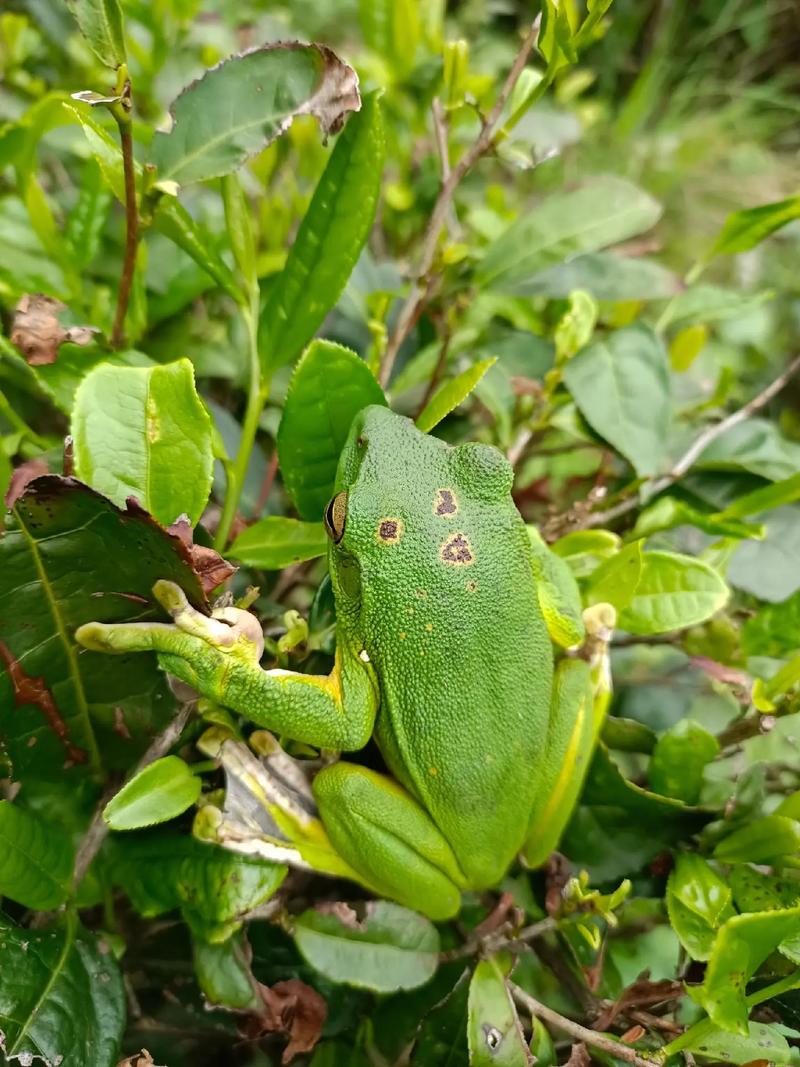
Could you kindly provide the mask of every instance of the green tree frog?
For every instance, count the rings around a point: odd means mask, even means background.
[[[382,406],[369,406],[356,417],[339,463],[336,490],[324,516],[337,618],[336,663],[327,677],[259,667],[264,642],[255,616],[233,608],[221,608],[209,618],[192,609],[179,587],[160,581],[154,591],[174,623],[86,624],[75,635],[86,648],[107,652],[158,651],[162,667],[203,694],[277,734],[323,749],[354,753],[375,738],[389,774],[342,759],[324,768],[313,780],[314,824],[276,813],[281,832],[311,865],[351,877],[378,893],[442,920],[458,912],[462,890],[495,886],[520,851],[540,861],[544,839],[554,846],[552,826],[541,827],[538,814],[547,807],[562,829],[596,733],[595,697],[589,663],[567,658],[554,686],[553,651],[544,615],[553,604],[552,587],[541,561],[541,542],[531,538],[511,496],[512,468],[498,450],[476,442],[450,447]],[[580,612],[560,604],[553,615],[561,642],[583,639]],[[562,796],[564,810],[553,813],[553,796]]]

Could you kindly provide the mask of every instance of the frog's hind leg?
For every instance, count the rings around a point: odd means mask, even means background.
[[[438,920],[452,917],[460,910],[460,889],[465,887],[465,881],[451,848],[426,811],[394,780],[363,767],[345,762],[339,762],[321,771],[314,781],[313,790],[324,826],[337,852],[369,883],[386,896]]]

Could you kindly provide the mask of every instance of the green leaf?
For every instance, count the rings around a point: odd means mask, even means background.
[[[782,227],[800,217],[800,195],[788,199],[734,212],[729,215],[713,247],[705,258],[706,262],[718,255],[736,254],[748,251]]]
[[[33,1063],[35,1056],[50,1064],[64,1063],[64,1067],[106,1067],[117,1062],[125,1021],[125,994],[119,970],[108,948],[80,927],[72,916],[63,925],[42,929],[23,929],[4,916],[0,916],[0,943],[3,947],[3,965],[0,969],[0,1050],[20,1063]]]
[[[682,719],[660,737],[657,743],[648,768],[648,776],[651,787],[655,792],[681,800],[688,804],[695,804],[699,799],[705,767],[715,758],[720,749],[719,743],[715,737],[700,725],[688,719]]]
[[[661,206],[644,192],[623,179],[607,176],[589,180],[576,190],[551,194],[541,201],[527,214],[515,220],[504,233],[489,245],[477,271],[478,284],[502,291],[525,295],[531,280],[543,271],[566,262],[583,253],[594,252],[634,236],[652,227],[661,215]]]
[[[533,1031],[531,1041],[530,1050],[533,1055],[536,1067],[557,1067],[558,1058],[552,1038],[542,1022],[534,1017],[531,1022]]]
[[[683,501],[669,496],[663,496],[639,513],[632,535],[641,538],[647,538],[658,532],[675,528],[684,525],[691,525],[715,537],[731,537],[736,539],[763,538],[766,529],[760,524],[743,522],[734,518],[723,517],[728,513],[712,513],[702,512]]]
[[[477,362],[454,378],[440,386],[417,418],[416,425],[423,432],[429,432],[462,402],[478,384],[487,372],[497,361],[496,356]]]
[[[450,993],[425,1016],[420,1027],[411,1062],[411,1067],[460,1067],[468,1061],[467,1035],[469,974],[466,968]]]
[[[306,346],[342,293],[369,234],[377,205],[384,154],[384,132],[378,96],[374,93],[365,97],[360,113],[350,118],[334,149],[322,174],[281,273],[271,288],[260,318],[259,331],[259,348],[265,373],[270,374],[278,367],[293,360]]]
[[[731,869],[729,877],[736,905],[740,912],[758,912],[783,909],[800,903],[800,885],[784,878],[766,874],[748,865],[736,865]]]
[[[513,291],[521,295],[566,298],[575,290],[587,291],[596,300],[620,302],[637,300],[648,301],[672,297],[681,291],[681,284],[676,275],[657,262],[641,258],[626,257],[612,252],[597,252],[580,256],[525,277],[514,284]]]
[[[99,249],[102,231],[106,221],[111,201],[111,194],[104,182],[102,172],[94,159],[88,159],[84,165],[78,199],[66,218],[65,235],[75,263],[79,268],[85,268],[93,260]]]
[[[594,604],[605,602],[612,604],[619,612],[629,606],[640,584],[645,562],[643,550],[643,541],[637,540],[627,546],[601,564],[592,574],[586,590],[586,604]]]
[[[125,203],[124,169],[120,145],[102,125],[88,107],[78,107],[71,104],[63,103],[64,111],[78,122],[82,129],[94,157],[98,164],[107,184],[121,204]],[[135,164],[135,172],[137,180],[141,179],[142,169],[140,164]]]
[[[607,530],[574,531],[559,539],[550,546],[551,551],[565,560],[577,578],[585,577],[592,573],[603,560],[610,558],[619,551],[621,544],[619,536]]]
[[[689,993],[704,1009],[717,1026],[744,1036],[748,1035],[748,1012],[745,994],[747,984],[760,965],[786,937],[796,933],[800,919],[800,907],[790,909],[732,916],[720,927],[702,985],[688,988]]]
[[[670,377],[667,353],[654,332],[645,326],[638,324],[615,331],[579,352],[564,368],[564,380],[580,411],[594,430],[619,451],[642,477],[657,473],[663,465],[670,421]]]
[[[696,625],[707,620],[723,607],[729,596],[728,588],[717,572],[708,564],[696,558],[672,553],[654,551],[643,553],[644,565],[640,581],[631,603],[620,614],[619,627],[631,633],[645,635],[669,632]]]
[[[709,324],[715,322],[739,318],[773,298],[774,294],[767,292],[749,294],[708,285],[694,285],[686,289],[673,298],[664,313],[662,327],[678,323],[685,325],[692,323]]]
[[[210,494],[213,468],[211,419],[195,390],[192,363],[185,359],[147,369],[100,366],[87,375],[77,390],[72,422],[76,471],[80,478],[121,506],[131,494],[161,523],[170,524],[185,512],[193,526],[198,522]]]
[[[222,258],[214,250],[212,237],[202,229],[185,208],[174,198],[164,196],[154,217],[154,228],[165,235],[192,258],[217,284],[224,291],[240,304],[244,299],[242,290],[233,273]]]
[[[354,417],[363,408],[372,404],[386,405],[383,392],[364,361],[349,349],[329,341],[315,340],[310,345],[297,365],[291,380],[278,433],[277,441],[281,472],[284,483],[302,519],[319,521],[333,492],[338,460]]]
[[[70,841],[34,814],[8,801],[0,801],[0,896],[6,896],[30,909],[51,910],[62,904],[68,895],[74,857]]]
[[[34,481],[16,504],[0,542],[0,650],[6,670],[0,670],[0,732],[16,778],[33,791],[55,780],[74,790],[89,770],[99,777],[102,768],[128,768],[169,718],[175,703],[153,655],[112,657],[77,649],[72,636],[77,627],[88,622],[145,621],[163,617],[152,597],[152,585],[161,577],[178,583],[196,607],[205,607],[205,599],[184,546],[139,509],[120,511],[109,501],[74,480],[48,476]]]
[[[194,939],[194,966],[198,983],[208,1004],[222,1006],[232,1010],[257,1012],[263,1008],[263,1002],[258,994],[255,980],[250,969],[247,942],[241,933],[224,942],[216,944]]]
[[[156,166],[158,180],[184,184],[230,174],[287,130],[297,115],[313,113],[326,135],[338,128],[347,112],[359,109],[359,100],[356,73],[324,45],[281,42],[228,58],[187,87],[171,106],[173,125],[169,133],[156,132],[151,149],[151,162]]]
[[[510,959],[495,957],[477,964],[470,983],[468,1006],[468,1038],[471,1067],[528,1067],[529,1057],[520,1022],[505,980]]]
[[[737,519],[764,512],[785,505],[793,503],[800,498],[800,472],[741,496],[721,513],[721,517],[728,519]]]
[[[68,0],[68,5],[76,20],[81,33],[86,39],[94,52],[103,64],[115,70],[126,61],[123,16],[118,0]]]
[[[168,756],[155,761],[143,769],[124,785],[106,805],[103,811],[103,817],[110,829],[118,831],[140,829],[170,820],[181,814],[194,804],[200,794],[202,783],[201,778],[192,774],[186,763],[176,756]]]
[[[763,601],[781,602],[794,595],[800,587],[800,506],[794,504],[775,509],[765,516],[766,533],[763,540],[742,542],[728,561],[727,576],[730,583]]]
[[[305,958],[313,967],[332,981],[384,993],[413,988],[423,984],[433,976],[438,964],[439,938],[436,929],[425,917],[396,904],[384,901],[370,901],[365,906],[364,917],[361,921],[349,906],[341,904],[306,910],[296,920],[294,935],[298,947]]]
[[[711,470],[745,470],[772,481],[784,480],[796,475],[800,461],[800,444],[784,436],[776,423],[760,418],[750,418],[732,427],[718,437],[706,448],[697,461],[697,468]]]
[[[709,960],[712,951],[717,928],[735,913],[731,905],[731,888],[705,859],[693,853],[681,853],[676,856],[675,865],[668,880],[666,899],[670,922],[685,949],[694,960]]]
[[[251,211],[240,180],[236,174],[229,174],[222,178],[221,183],[227,236],[245,291],[257,298],[258,294],[258,280],[255,241],[251,219]]]
[[[112,873],[115,883],[127,893],[134,907],[145,917],[154,917],[179,908],[196,937],[208,942],[223,942],[240,928],[244,916],[271,898],[284,880],[288,868],[254,857],[246,856],[186,836],[154,832],[114,838]]]
[[[328,539],[322,522],[305,522],[280,516],[269,516],[256,522],[239,535],[227,551],[227,555],[246,565],[267,570],[275,570],[326,554],[328,545]]]
[[[577,582],[567,562],[550,550],[535,527],[527,526],[532,556],[533,570],[537,585],[538,600],[551,638],[563,647],[568,648],[581,643],[585,635],[582,613],[582,602]]]
[[[779,863],[784,858],[794,856],[800,849],[800,821],[783,815],[772,814],[754,820],[725,837],[717,846],[714,853],[715,857],[725,862]]]
[[[771,1067],[780,1067],[785,1064],[795,1063],[791,1050],[785,1038],[774,1026],[757,1022],[749,1022],[745,1031],[733,1034],[722,1029],[716,1029],[709,1033],[704,1033],[695,1040],[684,1046],[686,1051],[701,1054],[704,1060],[712,1063],[741,1064],[768,1062]]]

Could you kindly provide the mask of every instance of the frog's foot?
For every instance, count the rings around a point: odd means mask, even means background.
[[[182,589],[175,583],[160,579],[153,587],[153,595],[172,618],[172,624],[153,622],[106,624],[94,622],[79,627],[75,635],[78,642],[90,650],[116,654],[123,654],[142,651],[154,651],[193,660],[204,645],[256,665],[264,651],[263,635],[258,621],[251,613],[231,607],[223,607],[206,616],[192,607]]]
[[[340,762],[319,772],[313,783],[313,790],[327,834],[337,851],[360,876],[361,881],[373,887],[381,895],[395,900],[436,920],[448,919],[458,912],[465,880],[450,846],[424,809],[400,786],[391,779],[361,766]]]

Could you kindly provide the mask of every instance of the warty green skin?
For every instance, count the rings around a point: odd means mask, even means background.
[[[374,405],[357,416],[338,466],[337,489],[348,491],[344,536],[330,548],[330,566],[337,608],[337,623],[351,648],[365,649],[378,680],[379,702],[374,736],[390,771],[427,812],[453,850],[467,885],[477,888],[493,885],[500,879],[527,835],[547,728],[552,679],[552,650],[537,598],[527,532],[511,497],[512,469],[496,449],[473,443],[452,447],[416,429],[411,421]]]

